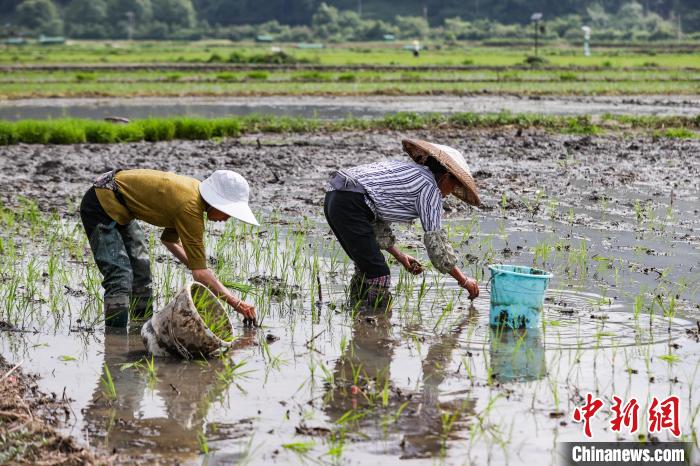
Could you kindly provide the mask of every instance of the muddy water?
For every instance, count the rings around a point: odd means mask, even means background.
[[[580,115],[625,114],[671,116],[696,116],[700,103],[696,95],[679,98],[670,96],[578,97],[563,96],[539,97],[473,95],[468,97],[456,96],[393,96],[389,98],[379,96],[343,97],[292,96],[224,97],[213,98],[201,97],[162,98],[85,98],[25,99],[0,102],[0,120],[75,118],[101,119],[113,116],[125,117],[130,119],[154,117],[182,116],[219,117],[256,114],[326,119],[339,119],[351,116],[359,118],[380,117],[397,112],[426,112],[456,113],[460,112],[493,113],[508,111],[515,113],[533,113],[551,115]]]
[[[32,301],[30,318],[13,322],[32,333],[2,333],[2,355],[41,375],[41,388],[73,399],[66,429],[80,441],[120,454],[120,462],[207,464],[321,461],[355,464],[431,463],[462,464],[556,464],[555,442],[583,440],[582,425],[571,422],[572,411],[589,392],[606,401],[606,408],[592,421],[595,440],[636,439],[634,435],[609,430],[611,396],[639,400],[642,413],[653,396],[679,395],[681,432],[686,436],[697,430],[697,392],[700,345],[692,333],[699,315],[700,257],[697,172],[700,161],[695,142],[566,138],[535,135],[519,139],[481,133],[478,155],[471,160],[488,208],[474,213],[448,202],[448,229],[466,270],[479,279],[483,295],[472,305],[452,282],[430,270],[422,277],[409,277],[392,264],[395,297],[390,312],[352,315],[343,287],[353,269],[322,222],[318,204],[309,193],[323,176],[304,176],[306,156],[323,172],[328,167],[391,156],[390,136],[376,135],[363,142],[348,134],[340,141],[312,137],[306,146],[285,145],[270,136],[258,153],[244,141],[228,146],[143,145],[77,148],[16,148],[12,185],[48,206],[78,193],[84,176],[79,164],[84,151],[93,151],[90,165],[147,152],[150,164],[197,173],[211,156],[246,172],[252,158],[279,171],[280,178],[249,174],[264,221],[261,229],[247,230],[235,224],[210,228],[208,248],[221,277],[256,285],[248,298],[264,314],[262,329],[245,330],[235,317],[239,340],[229,359],[207,363],[158,360],[155,379],[145,371],[121,366],[141,359],[145,353],[136,332],[70,331],[90,324],[99,314],[89,276],[95,273],[94,265],[48,244],[56,227],[49,225],[36,237],[17,238],[25,269],[49,270],[50,252],[62,257],[56,279],[43,277]],[[493,262],[535,264],[554,272],[540,329],[527,332],[496,332],[488,326],[488,274],[484,265]],[[160,307],[186,281],[187,273],[157,247],[152,251]],[[397,229],[400,242],[427,264],[418,227]],[[110,402],[101,383],[105,363],[113,377],[117,400]],[[87,246],[79,231],[64,227],[61,232],[85,253]],[[53,180],[52,171],[65,165],[80,167],[65,180]],[[341,156],[356,140],[361,148],[351,162]],[[469,142],[455,143],[469,154],[476,153]],[[320,300],[314,270],[322,282]]]
[[[144,371],[122,367],[146,356],[136,328],[126,331],[68,332],[77,320],[49,318],[43,325],[30,325],[40,333],[5,333],[1,353],[12,360],[25,359],[24,367],[43,376],[40,384],[45,390],[74,399],[67,431],[84,442],[122,455],[124,463],[134,454],[140,462],[231,464],[243,461],[293,463],[305,458],[325,460],[342,443],[342,463],[393,463],[398,457],[423,462],[524,463],[536,460],[554,463],[553,441],[581,440],[581,425],[570,423],[570,414],[579,393],[591,392],[608,398],[615,394],[646,400],[650,395],[665,396],[670,390],[681,397],[684,433],[697,427],[691,417],[700,345],[685,333],[694,328],[692,303],[682,300],[682,311],[670,321],[658,312],[633,318],[630,299],[616,296],[639,285],[637,278],[616,291],[595,277],[568,279],[559,260],[549,264],[556,274],[545,305],[542,328],[527,332],[500,332],[488,326],[488,284],[482,279],[483,296],[471,306],[457,288],[430,272],[426,278],[427,293],[419,299],[421,282],[391,270],[398,280],[393,309],[386,313],[363,313],[356,316],[343,308],[345,296],[341,285],[352,271],[333,243],[323,240],[324,231],[314,225],[307,230],[310,254],[318,250],[323,301],[319,303],[309,275],[280,288],[277,281],[255,281],[276,298],[248,297],[267,313],[262,329],[244,330],[237,319],[238,341],[231,356],[233,363],[246,362],[233,376],[227,376],[226,362],[156,361],[157,375],[151,379]],[[238,232],[231,242],[225,231],[209,249],[220,258],[255,263],[254,252],[239,243],[248,233]],[[166,262],[155,266],[160,290],[176,289],[186,276],[181,269],[165,284]],[[118,399],[108,403],[101,382],[104,364],[112,375]],[[511,244],[536,241],[537,232],[529,231],[510,237]],[[594,431],[597,439],[615,439],[601,418]],[[684,260],[683,251],[666,250],[677,267]],[[271,270],[265,259],[258,268],[250,263],[248,275]],[[294,253],[281,251],[291,243],[278,239],[280,261]],[[511,261],[530,264],[533,254],[523,252]],[[71,297],[66,300],[79,309],[89,297]],[[485,231],[476,237],[496,241],[497,231]],[[288,446],[302,442],[308,451],[294,453]],[[671,353],[679,358],[673,365],[658,357]],[[580,228],[579,234],[590,241],[595,232]],[[245,277],[244,267],[235,267],[232,276]],[[327,430],[339,433],[343,441],[331,440]],[[443,309],[452,300],[455,308],[443,316]],[[264,238],[275,237],[270,227]],[[291,233],[281,228],[278,238]],[[352,385],[363,391],[353,394]],[[697,272],[686,277],[697,280]]]

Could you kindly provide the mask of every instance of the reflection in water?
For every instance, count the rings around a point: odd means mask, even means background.
[[[397,343],[391,335],[390,310],[385,313],[362,313],[355,318],[352,337],[341,357],[337,360],[333,373],[334,383],[326,396],[328,402],[326,412],[334,421],[351,409],[356,409],[364,398],[352,395],[352,385],[359,387],[365,393],[369,390],[383,389],[390,381],[390,366]]]
[[[414,419],[409,419],[413,424],[413,431],[406,431],[403,458],[430,456],[444,451],[444,441],[448,438],[456,438],[456,432],[465,427],[467,414],[473,414],[476,401],[474,398],[453,398],[445,402],[440,402],[440,393],[439,388],[447,376],[448,365],[452,359],[452,353],[459,343],[459,338],[466,328],[477,324],[478,316],[476,309],[472,306],[467,315],[455,323],[449,332],[439,335],[434,343],[430,344],[426,356],[422,361],[423,380],[419,408]]]
[[[539,328],[525,329],[513,329],[505,327],[490,327],[490,357],[493,371],[492,377],[500,382],[523,381],[530,381],[540,379],[545,376],[546,366],[545,351]]]
[[[684,337],[687,329],[696,327],[694,322],[676,313],[671,319],[660,314],[642,313],[630,319],[630,305],[620,301],[611,300],[600,294],[571,289],[555,289],[549,289],[541,319],[546,324],[520,343],[534,348],[539,346],[538,339],[547,351],[574,350],[599,350],[605,348],[617,348],[668,342],[675,339]],[[488,325],[487,319],[482,324],[468,329],[463,344],[466,349],[477,352],[492,344],[495,328]],[[499,338],[516,344],[521,336],[500,334]],[[488,296],[486,290],[482,302],[485,306],[484,312],[488,312]],[[422,333],[420,328],[408,329],[416,333]]]
[[[227,391],[232,379],[225,377],[227,368],[226,361],[219,360],[192,362],[158,359],[156,363],[157,377],[150,379],[145,369],[130,367],[122,369],[122,365],[142,360],[146,355],[139,333],[132,331],[128,335],[126,329],[107,329],[104,338],[104,362],[112,377],[117,397],[112,403],[105,396],[103,383],[98,383],[92,399],[85,411],[86,428],[91,440],[110,452],[137,451],[146,457],[154,453],[160,460],[167,459],[181,461],[188,456],[194,457],[200,453],[200,441],[204,435],[205,420],[211,404]],[[241,339],[236,347],[246,346],[250,341]]]
[[[439,387],[446,378],[448,366],[463,330],[477,321],[474,311],[454,325],[448,333],[437,336],[434,342],[430,344],[422,365],[423,376],[420,391],[413,393],[403,392],[392,383],[390,368],[397,344],[391,333],[391,312],[370,315],[363,313],[354,320],[352,338],[333,370],[334,380],[327,388],[325,412],[334,423],[342,418],[348,419],[348,411],[357,413],[358,430],[371,436],[384,437],[388,431],[403,434],[400,444],[402,458],[430,457],[444,451],[445,441],[454,437],[454,433],[464,426],[467,414],[472,414],[476,400],[456,397],[446,401],[441,401]]]

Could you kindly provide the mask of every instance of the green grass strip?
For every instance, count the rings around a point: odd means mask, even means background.
[[[141,141],[198,140],[231,137],[260,132],[277,133],[302,133],[320,131],[387,130],[417,130],[445,128],[470,129],[510,126],[521,128],[538,128],[570,134],[600,134],[610,127],[616,130],[623,128],[652,131],[655,137],[684,138],[696,138],[700,127],[700,115],[693,117],[648,117],[605,115],[594,119],[588,116],[550,116],[531,114],[514,114],[505,112],[496,114],[459,113],[449,114],[401,112],[376,119],[363,119],[350,117],[339,120],[324,120],[296,117],[262,116],[258,115],[212,119],[183,117],[171,118],[153,118],[138,120],[125,124],[79,119],[0,121],[0,145],[9,145],[21,143],[36,144],[120,143]]]

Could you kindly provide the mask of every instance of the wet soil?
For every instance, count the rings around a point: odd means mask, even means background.
[[[580,115],[625,114],[667,116],[695,116],[700,102],[697,95],[682,96],[650,95],[605,96],[534,96],[475,94],[462,96],[448,95],[402,96],[295,96],[193,97],[86,98],[22,99],[0,101],[0,119],[12,120],[58,118],[79,118],[100,119],[114,116],[136,118],[178,116],[221,117],[232,115],[258,114],[326,119],[339,119],[351,116],[359,118],[375,118],[401,111],[425,113],[431,112],[450,113],[466,112],[483,113],[497,113],[505,110],[514,113],[533,113],[549,115]]]
[[[655,139],[637,136],[613,136],[601,137],[558,135],[535,131],[518,131],[507,127],[489,131],[439,131],[312,134],[294,135],[260,134],[222,141],[143,143],[111,145],[88,144],[67,146],[20,145],[0,148],[0,182],[5,187],[0,194],[0,200],[7,205],[17,205],[21,195],[35,200],[42,209],[75,217],[77,202],[96,175],[114,168],[149,168],[176,172],[202,179],[217,168],[233,169],[243,174],[252,185],[252,208],[264,211],[278,209],[289,214],[318,215],[328,175],[335,169],[381,160],[406,157],[402,152],[400,140],[408,137],[442,141],[463,151],[479,187],[486,211],[499,207],[506,195],[505,211],[528,212],[528,206],[520,199],[538,191],[573,206],[580,205],[582,201],[604,203],[610,208],[626,209],[630,216],[635,201],[696,203],[700,189],[700,140]],[[447,216],[468,212],[468,208],[449,199],[446,204]],[[620,219],[610,219],[605,223],[619,228]],[[634,192],[622,195],[621,187]],[[697,214],[698,203],[689,213]]]

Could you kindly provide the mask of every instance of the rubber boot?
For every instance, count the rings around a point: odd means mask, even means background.
[[[130,303],[129,302],[129,296],[125,295],[119,295],[115,296],[105,296],[104,299],[105,321],[105,325],[109,327],[125,328],[128,324]]]
[[[132,317],[139,321],[147,320],[153,313],[152,283],[148,247],[143,230],[139,226],[137,221],[133,221],[126,226],[119,227],[119,231],[123,240],[125,248],[127,252],[133,274],[131,295],[132,301]]]
[[[366,292],[364,284],[365,279],[363,274],[355,272],[351,278],[348,288],[348,293],[351,299],[356,300],[364,299]]]
[[[352,277],[348,288],[351,303],[361,303],[360,312],[365,312],[370,311],[375,312],[379,310],[383,311],[390,307],[393,298],[390,292],[390,276],[380,277],[373,279],[368,279],[360,272],[356,272]]]
[[[368,288],[367,293],[366,302],[371,311],[376,312],[384,312],[390,309],[393,301],[393,296],[389,290],[389,287],[380,285],[371,284]]]
[[[111,302],[110,308],[118,309],[124,302],[128,313],[129,301],[129,296],[132,292],[133,286],[133,274],[128,253],[115,223],[109,225],[99,224],[90,238],[90,244],[95,261],[103,277],[103,285],[105,297],[105,311],[107,311],[107,304]]]

